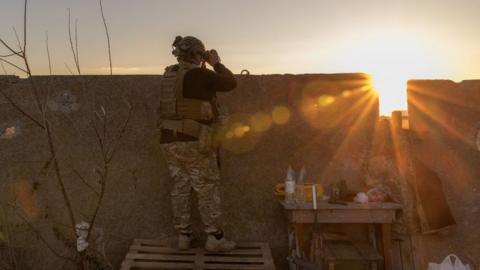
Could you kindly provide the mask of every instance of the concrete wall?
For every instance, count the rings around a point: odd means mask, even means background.
[[[425,270],[427,261],[439,261],[450,253],[470,256],[479,266],[480,262],[480,231],[478,227],[480,220],[480,153],[479,149],[480,107],[480,81],[466,81],[459,83],[439,80],[425,81],[415,81],[408,82],[408,98],[410,126],[416,139],[412,149],[413,155],[436,173],[441,181],[447,202],[457,224],[446,234],[419,235],[419,252],[424,255],[419,258]]]
[[[277,199],[273,194],[273,185],[283,181],[288,164],[298,169],[304,164],[307,169],[307,180],[327,184],[340,178],[347,179],[349,189],[354,191],[363,189],[365,171],[371,151],[373,131],[378,117],[378,101],[368,84],[368,77],[362,74],[288,75],[237,76],[239,86],[232,92],[221,95],[220,99],[228,106],[232,116],[229,126],[233,132],[225,139],[221,152],[222,189],[224,212],[224,229],[227,235],[236,240],[268,241],[272,248],[275,261],[280,269],[284,268],[287,251],[286,221]],[[42,103],[47,104],[50,121],[66,187],[76,213],[75,221],[88,220],[92,213],[96,198],[93,192],[78,179],[73,169],[79,172],[92,187],[99,188],[94,169],[101,162],[91,123],[93,103],[97,111],[101,112],[101,106],[106,110],[108,119],[108,136],[113,136],[127,115],[126,101],[134,107],[132,117],[111,168],[106,195],[98,217],[98,227],[103,229],[106,254],[114,266],[118,266],[134,238],[154,238],[174,235],[169,198],[170,181],[158,142],[155,111],[157,105],[160,76],[61,76],[32,78]],[[69,235],[68,218],[49,159],[44,131],[12,107],[4,98],[0,96],[0,128],[5,136],[0,138],[0,199],[8,214],[3,222],[10,224],[11,242],[29,253],[27,263],[35,269],[57,269],[62,266],[33,234],[19,217],[14,215],[8,203],[16,200],[20,210],[46,237],[59,251],[65,241],[60,235]],[[41,118],[35,105],[31,82],[23,79],[14,84],[0,83],[0,87],[26,111],[37,119]],[[234,132],[238,126],[249,126],[248,132]],[[199,214],[195,211],[195,220],[199,223]],[[200,232],[202,227],[198,224],[195,229]],[[0,76],[0,82],[8,79]],[[47,92],[50,98],[44,102]]]

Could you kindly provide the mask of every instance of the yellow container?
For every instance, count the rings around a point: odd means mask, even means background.
[[[303,185],[304,189],[305,198],[307,202],[312,202],[312,190],[313,184],[308,183]],[[285,185],[284,183],[280,183],[275,185],[274,195],[280,197],[284,197],[285,195]],[[320,184],[315,184],[316,188],[317,201],[321,201],[323,197],[324,191],[324,187]]]

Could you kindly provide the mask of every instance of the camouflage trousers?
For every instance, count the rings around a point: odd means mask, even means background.
[[[175,142],[166,144],[162,144],[162,149],[166,158],[170,174],[173,180],[173,186],[170,194],[174,217],[175,228],[182,233],[191,233],[191,195],[193,189],[197,194],[199,211],[207,233],[216,232],[219,228],[219,221],[221,213],[219,190],[220,178],[219,169],[217,163],[217,154],[213,151],[207,154],[200,152],[200,146],[198,141],[192,142]]]

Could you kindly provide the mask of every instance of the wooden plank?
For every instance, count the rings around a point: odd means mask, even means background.
[[[389,202],[371,202],[362,204],[358,203],[350,202],[343,202],[347,205],[334,204],[330,204],[324,201],[317,203],[317,209],[320,210],[355,209],[372,210],[378,209],[383,210],[399,210],[404,208],[401,204]],[[284,202],[280,202],[284,209],[288,211],[309,210],[313,210],[313,205],[311,204],[296,205],[286,204]]]
[[[194,268],[194,270],[201,270],[203,269],[204,261],[204,252],[202,251],[203,252],[198,252],[195,257]]]
[[[129,251],[137,251],[140,253],[146,253],[169,254],[187,254],[194,255],[203,250],[201,249],[179,250],[178,248],[158,247],[136,246],[131,246]],[[206,253],[206,256],[210,255],[221,254],[226,254],[249,255],[259,255],[263,254],[261,249],[237,249],[227,252],[210,252]]]
[[[191,263],[180,263],[160,262],[132,262],[131,267],[143,268],[150,269],[193,269],[195,264]]]
[[[196,256],[194,255],[176,255],[166,254],[168,255],[162,254],[143,254],[139,253],[131,254],[130,253],[126,255],[127,260],[128,259],[134,259],[132,260],[139,259],[157,260],[159,261],[163,260],[182,261],[194,261]]]
[[[126,259],[122,262],[120,270],[130,270],[131,268],[131,264],[134,262],[132,261],[134,260],[126,258],[128,259]],[[139,251],[130,251],[129,254],[135,254]]]
[[[133,245],[136,246],[148,246],[165,247],[172,248],[174,247],[170,247],[165,243],[164,243],[160,240],[137,239],[136,240],[135,238]],[[264,243],[262,242],[238,242],[237,244],[237,248],[244,249],[260,249],[262,248]],[[199,248],[198,248],[195,250],[204,250]],[[191,249],[194,250],[196,249]]]
[[[238,264],[245,263],[253,263],[264,264],[264,258],[260,257],[259,258],[251,257],[236,257],[212,256],[210,257],[204,257],[203,259],[205,264],[212,262],[217,262],[236,263],[240,263]]]
[[[291,223],[315,223],[315,218],[314,213],[317,213],[317,222],[320,223],[391,223],[395,218],[395,211],[391,210],[380,210],[358,209],[357,210],[351,209],[346,209],[340,210],[341,209],[333,211],[334,210],[321,210],[315,211],[303,210],[289,211],[287,215]]]
[[[263,257],[265,261],[265,269],[275,269],[275,264],[274,266],[273,258],[271,252],[271,250],[268,243],[263,243],[262,245]]]
[[[166,253],[185,254],[196,254],[200,249],[181,250],[177,248],[167,247],[159,247],[149,246],[134,245],[130,246],[130,251],[146,252],[155,253],[162,253],[168,254]]]
[[[127,261],[123,261],[125,262],[122,262],[120,270],[130,270],[131,268],[131,262]]]
[[[202,269],[209,270],[221,269],[222,270],[262,270],[267,269],[262,265],[252,265],[244,264],[246,265],[230,264],[207,264],[209,265],[204,265]]]

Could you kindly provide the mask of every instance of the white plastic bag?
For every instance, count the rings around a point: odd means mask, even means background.
[[[446,256],[444,260],[440,264],[434,263],[429,263],[428,266],[427,270],[472,270],[470,266],[467,264],[463,264],[461,260],[455,254],[451,254],[447,256]],[[452,259],[455,258],[455,260]]]

